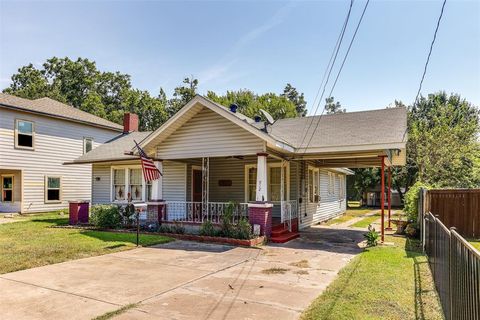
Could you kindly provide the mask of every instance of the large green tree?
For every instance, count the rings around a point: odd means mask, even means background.
[[[307,108],[306,110],[307,103],[304,97],[304,93],[299,93],[295,87],[294,87],[289,83],[288,82],[286,86],[284,89],[282,96],[287,98],[289,101],[293,102],[296,108],[297,114],[298,116],[303,117],[307,115]]]
[[[162,88],[158,97],[153,97],[147,92],[133,89],[131,83],[129,75],[118,72],[103,72],[97,69],[95,62],[82,58],[73,61],[69,57],[62,58],[54,57],[47,60],[40,69],[31,64],[19,68],[17,73],[12,76],[12,83],[4,92],[26,98],[33,99],[48,97],[71,105],[82,110],[118,123],[122,122],[123,112],[135,112],[139,114],[140,120],[140,130],[153,130],[163,123],[167,117],[166,109],[167,101]]]
[[[261,116],[260,109],[264,110],[271,114],[274,119],[290,118],[298,116],[296,104],[290,100],[285,96],[281,94],[269,93],[259,95],[250,90],[243,89],[245,90],[229,91],[224,95],[218,95],[212,91],[208,91],[207,96],[210,99],[225,106],[228,106],[233,103],[238,105],[238,112],[245,114],[245,115],[253,118],[257,115]]]

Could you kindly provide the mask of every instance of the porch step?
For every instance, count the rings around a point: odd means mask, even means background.
[[[272,237],[279,236],[281,235],[289,232],[288,228],[282,226],[280,227],[273,227],[272,230]]]
[[[270,239],[271,242],[276,243],[285,243],[298,237],[299,237],[299,233],[297,232],[290,232],[287,230],[282,230],[286,232],[283,232],[275,235],[272,230],[272,236]]]

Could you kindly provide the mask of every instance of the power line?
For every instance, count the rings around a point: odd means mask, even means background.
[[[444,0],[442,6],[441,10],[436,26],[433,39],[432,40],[427,58],[424,68],[424,69],[419,86],[416,97],[414,102],[414,106],[416,104],[422,88],[423,83],[432,52],[434,44],[436,40],[437,34],[441,20],[443,15],[446,2],[446,0]]]
[[[436,26],[433,38],[431,42],[429,50],[421,79],[417,93],[413,104],[413,108],[416,108],[416,106],[422,87],[428,66],[432,52],[434,44],[436,40],[437,35],[442,17],[443,17],[444,9],[446,4],[446,0],[444,0],[441,9],[440,13]],[[402,140],[403,141],[408,131],[408,123],[407,126],[403,135]]]
[[[330,98],[336,85],[345,63],[350,51],[362,21],[370,0],[367,0],[357,25],[354,33],[351,40],[348,48],[341,65],[329,94]],[[318,119],[316,126],[313,132],[312,133],[308,143],[304,150],[303,154],[305,154],[307,149],[311,142],[320,123],[320,121],[324,113],[326,108],[324,107],[321,114]],[[308,135],[308,130],[307,133]]]
[[[313,103],[314,106],[316,102],[321,89],[323,88],[322,94],[315,110],[313,114],[314,116],[317,112],[321,102],[332,71],[343,39],[350,16],[354,0],[351,0],[349,8],[347,14],[336,43],[333,50],[329,61],[326,68],[320,85],[318,89]],[[313,116],[312,120],[306,131],[304,131],[302,142],[301,141],[300,146],[303,145],[304,142],[309,130],[313,123]],[[326,82],[324,82],[326,78]]]

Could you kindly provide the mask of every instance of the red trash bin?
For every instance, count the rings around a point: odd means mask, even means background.
[[[71,225],[75,225],[81,223],[88,223],[89,219],[89,201],[87,200],[77,200],[73,201],[69,201],[69,224]]]

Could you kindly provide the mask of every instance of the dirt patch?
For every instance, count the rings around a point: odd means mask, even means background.
[[[308,275],[309,273],[308,271],[304,270],[299,270],[294,272],[296,273],[294,274],[303,275]]]
[[[288,269],[276,267],[271,268],[262,270],[262,273],[267,274],[285,274],[285,273],[290,270]]]
[[[289,264],[289,265],[299,268],[309,268],[310,266],[308,260],[303,260],[295,262]]]

